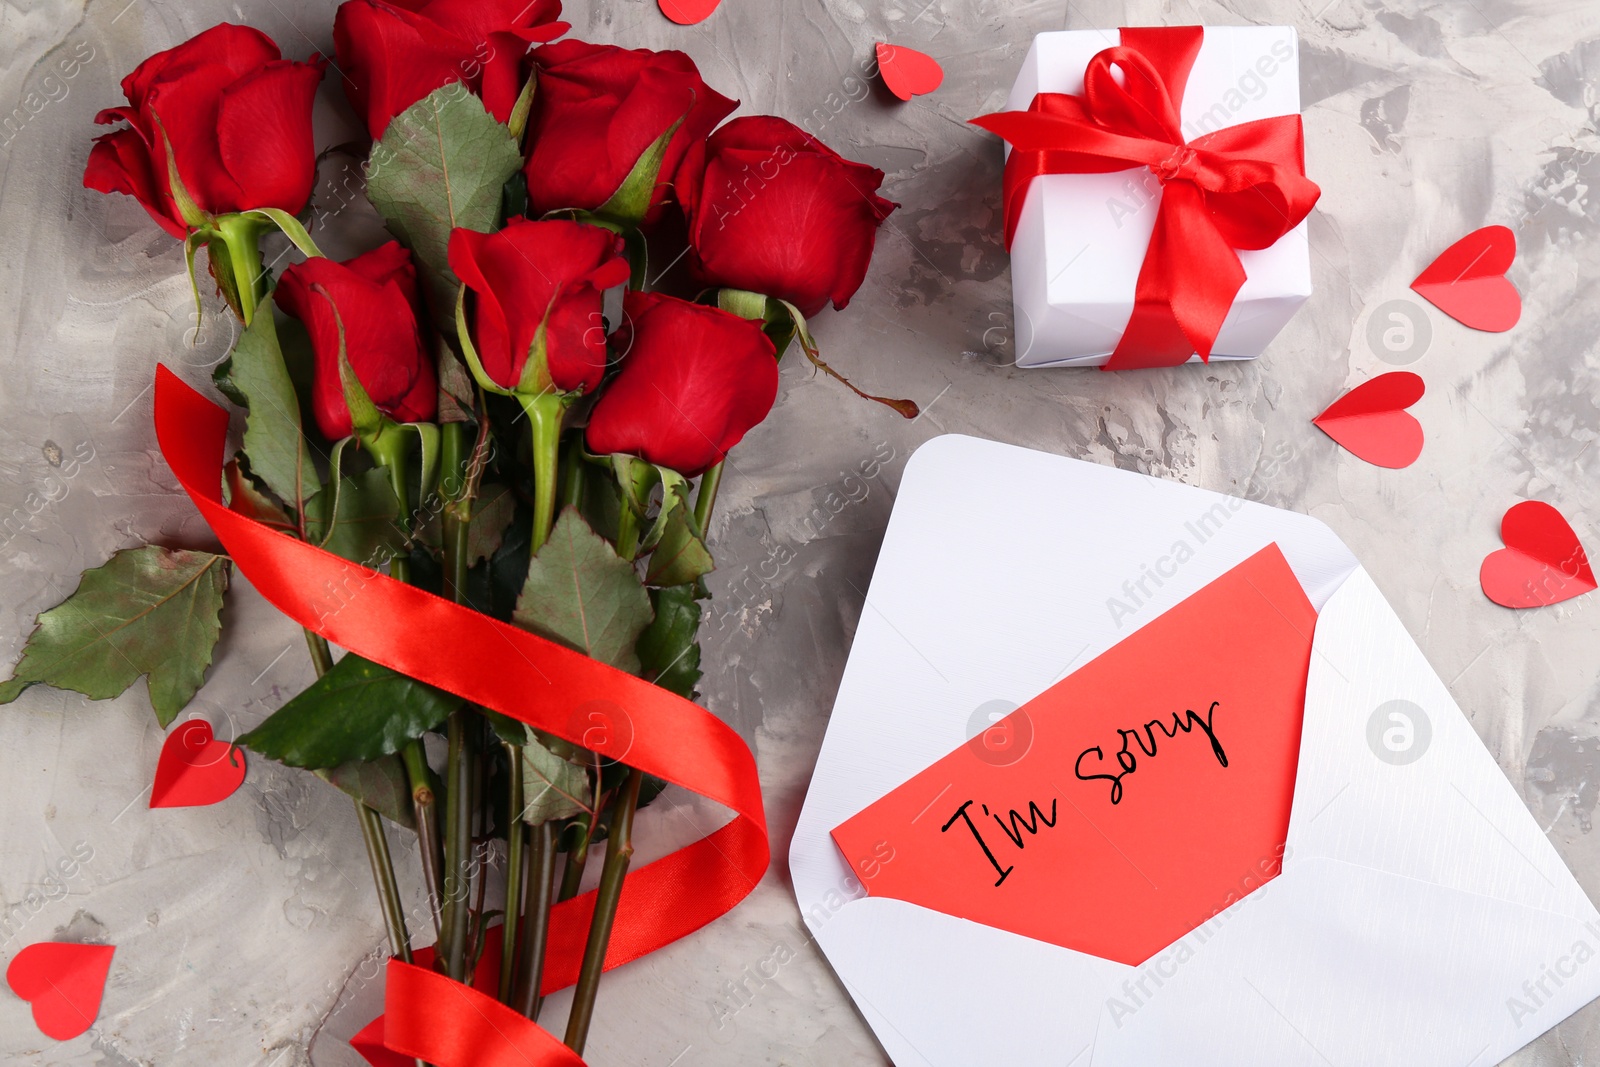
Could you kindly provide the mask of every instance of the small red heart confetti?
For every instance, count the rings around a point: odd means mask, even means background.
[[[1392,468],[1405,468],[1417,459],[1425,441],[1421,424],[1404,409],[1419,401],[1425,390],[1423,378],[1411,372],[1397,371],[1381,375],[1358,386],[1337,400],[1312,421],[1321,430],[1354,455],[1376,465]]]
[[[719,4],[721,0],[658,0],[658,5],[663,14],[670,20],[680,25],[691,25],[699,23],[711,15]]]
[[[1507,511],[1501,522],[1501,538],[1506,547],[1489,554],[1481,564],[1480,581],[1485,594],[1494,602],[1510,608],[1540,607],[1560,602],[1594,590],[1598,586],[1583,547],[1568,522],[1555,507],[1539,501],[1522,501]]]
[[[1474,329],[1491,332],[1503,332],[1512,328],[1520,318],[1521,302],[1517,289],[1503,276],[1514,260],[1516,245],[1514,234],[1508,227],[1496,225],[1476,230],[1451,245],[1411,283],[1411,288],[1456,320]]]
[[[84,1033],[93,1025],[99,1011],[106,979],[115,949],[111,946],[52,942],[28,945],[11,962],[6,971],[6,982],[18,997],[30,1003],[36,1025],[46,1036],[65,1042]]]
[[[879,42],[876,46],[876,54],[881,75],[886,86],[901,100],[910,100],[912,96],[930,93],[941,85],[944,73],[939,63],[924,53],[902,46]]]
[[[225,799],[243,783],[246,773],[244,753],[227,743],[215,740],[209,722],[197,719],[184,722],[165,740],[156,770],[149,808],[211,805]]]

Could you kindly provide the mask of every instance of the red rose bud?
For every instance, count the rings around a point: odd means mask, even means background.
[[[627,453],[693,477],[714,465],[770,412],[778,390],[776,349],[759,324],[714,307],[689,302],[662,294],[629,290],[625,298],[625,311],[632,340],[618,373],[602,393],[591,414],[587,430],[588,448],[598,454]]]
[[[312,101],[326,63],[320,56],[307,63],[284,61],[276,43],[255,29],[223,23],[146,60],[121,82],[128,106],[105,109],[96,116],[97,124],[127,122],[130,126],[96,138],[84,175],[84,185],[92,190],[132,194],[167,232],[180,239],[203,222],[180,207],[182,193],[201,211],[212,216],[268,207],[298,214],[308,200],[316,173],[311,117]],[[181,187],[175,190],[169,168],[168,146]]]
[[[552,389],[560,393],[598,388],[606,366],[604,322],[601,311],[603,291],[627,281],[630,273],[622,239],[607,229],[567,220],[533,221],[517,219],[493,235],[459,228],[452,233],[447,256],[452,270],[477,297],[470,337],[485,375],[497,387],[534,396]]]
[[[559,0],[402,0],[350,0],[339,7],[334,20],[334,42],[347,96],[376,141],[395,116],[447,83],[460,82],[482,97],[489,112],[506,123],[525,80],[524,60],[530,43],[552,40],[569,28],[556,20],[562,11]]]
[[[666,195],[666,185],[690,146],[703,140],[738,104],[706,86],[692,60],[682,52],[624,48],[568,40],[538,48],[532,54],[539,75],[529,130],[530,155],[525,167],[531,214],[567,208],[593,210],[606,203],[621,186],[643,154],[677,121],[683,120],[667,144],[644,221],[653,222]]]
[[[794,303],[806,317],[817,313],[831,300],[835,308],[843,308],[862,283],[872,252],[877,228],[897,205],[876,195],[884,172],[846,159],[789,122],[768,115],[733,119],[688,154],[676,175],[675,188],[688,220],[691,270],[703,283],[757,292]]]
[[[420,336],[417,313],[419,295],[415,268],[408,251],[393,241],[343,263],[317,257],[285,269],[276,291],[278,305],[305,325],[312,343],[314,366],[311,403],[320,429],[330,440],[351,435],[352,421],[340,376],[340,327],[342,323],[345,354],[353,371],[374,404],[385,415],[401,423],[433,420],[437,410],[438,391],[435,365]]]

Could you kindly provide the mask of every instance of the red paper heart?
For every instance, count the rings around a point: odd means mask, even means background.
[[[158,763],[149,804],[151,808],[211,805],[225,799],[243,783],[246,773],[244,752],[214,738],[210,724],[203,720],[189,720],[182,724],[166,738]]]
[[[1506,226],[1489,226],[1477,230],[1454,243],[1412,282],[1411,287],[1447,314],[1471,328],[1491,332],[1503,332],[1512,328],[1520,318],[1521,302],[1517,289],[1503,276],[1514,260],[1516,247],[1514,233]]]
[[[1419,401],[1425,390],[1423,378],[1411,372],[1397,371],[1383,374],[1360,385],[1337,400],[1311,421],[1331,438],[1358,457],[1376,465],[1392,468],[1403,468],[1414,462],[1422,450],[1424,439],[1421,424],[1404,409]]]
[[[1523,501],[1507,511],[1502,520],[1501,537],[1506,547],[1488,554],[1480,568],[1480,582],[1487,597],[1504,606],[1514,608],[1546,606],[1590,592],[1598,586],[1583,547],[1569,524],[1555,507],[1539,501]]]
[[[944,73],[939,63],[924,53],[902,46],[880,42],[876,46],[876,54],[881,75],[886,86],[900,99],[909,100],[912,96],[926,94],[938,88],[942,82]]]
[[[680,25],[691,25],[699,23],[711,15],[719,4],[721,0],[658,0],[658,5],[663,14],[672,21]]]
[[[111,946],[47,942],[26,946],[11,962],[6,973],[7,984],[18,997],[31,1003],[35,1023],[44,1034],[59,1041],[67,1041],[84,1033],[92,1026],[99,1011],[106,978],[115,949]]]

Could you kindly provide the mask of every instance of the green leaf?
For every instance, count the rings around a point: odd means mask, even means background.
[[[14,700],[28,686],[39,683],[75,691],[95,700],[121,695],[140,675],[147,675],[150,700],[162,727],[169,725],[201,686],[221,630],[220,611],[228,580],[228,558],[207,552],[176,550],[147,545],[118,552],[103,566],[84,572],[76,591],[63,603],[41,614],[11,680],[0,685],[0,705]]]
[[[529,727],[524,723],[505,714],[486,708],[477,708],[477,712],[486,719],[498,739],[506,744],[517,745],[526,744],[532,735]]]
[[[437,361],[439,376],[439,392],[438,419],[439,423],[475,422],[477,417],[474,409],[473,380],[462,360],[446,348]]]
[[[481,487],[480,494],[471,504],[471,524],[468,529],[467,550],[469,565],[490,557],[498,550],[515,513],[516,499],[508,486],[501,484],[489,484]]]
[[[668,517],[658,543],[648,559],[646,581],[649,585],[667,587],[694,582],[714,568],[714,562],[695,523],[691,507],[675,507]]]
[[[368,159],[366,193],[392,233],[415,254],[425,279],[436,321],[447,322],[453,311],[459,282],[447,264],[449,234],[458,227],[489,233],[496,224],[504,184],[522,165],[521,152],[509,129],[488,113],[481,101],[457,82],[440,88],[393,119]]]
[[[399,506],[385,470],[373,468],[357,475],[340,478],[305,502],[306,539],[344,558],[376,569],[403,551],[407,533],[398,523]]]
[[[700,663],[701,655],[697,635],[702,613],[697,597],[697,585],[692,583],[651,590],[651,597],[655,612],[654,620],[641,636],[637,645],[643,676],[659,686],[688,699],[693,699],[695,686],[701,676]]]
[[[532,736],[521,747],[523,784],[525,806],[521,816],[524,822],[534,826],[553,820],[567,818],[585,812],[590,786],[586,769],[568,762],[546,748]]]
[[[349,653],[328,672],[237,741],[240,745],[291,766],[330,769],[353,760],[368,761],[392,754],[444,721],[461,702],[461,698]]]
[[[307,256],[321,258],[323,254],[297,218],[283,209],[269,207],[250,210],[242,213],[249,216],[258,217],[274,224],[294,246]]]
[[[686,112],[669,127],[641,154],[620,186],[595,212],[599,216],[619,222],[630,227],[637,227],[647,212],[657,184],[661,167],[672,138],[687,116]]]
[[[299,401],[280,346],[270,308],[265,306],[241,336],[228,360],[213,375],[224,393],[249,409],[242,444],[253,474],[293,510],[300,511],[305,500],[321,488],[302,429]]]
[[[261,490],[244,468],[242,452],[224,466],[224,486],[228,506],[233,510],[282,532],[295,533],[295,526],[276,499]]]
[[[415,830],[416,822],[409,781],[399,757],[388,755],[372,761],[351,761],[332,768],[317,769],[313,773],[406,829]]]
[[[651,602],[632,565],[618,557],[610,544],[590,528],[574,508],[563,509],[548,541],[531,561],[512,620],[518,626],[566,645],[628,673],[637,673],[641,665],[635,649],[639,636],[652,620]]]
[[[687,512],[693,508],[689,498],[690,487],[688,480],[680,473],[664,466],[657,466],[655,470],[662,486],[662,499],[656,517],[640,544],[641,551],[651,551],[656,548],[671,522],[674,513],[680,510]]]

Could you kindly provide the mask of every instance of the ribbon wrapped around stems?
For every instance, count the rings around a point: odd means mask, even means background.
[[[1136,285],[1132,317],[1104,370],[1183,364],[1195,353],[1208,361],[1218,333],[1246,275],[1236,250],[1268,248],[1301,222],[1317,201],[1321,190],[1305,176],[1302,123],[1299,114],[1257,120],[1217,130],[1186,142],[1181,132],[1180,109],[1190,71],[1203,43],[1202,27],[1122,28],[1120,44],[1095,54],[1085,70],[1083,95],[1037,93],[1027,111],[1000,112],[971,120],[1012,144],[1003,179],[1006,246],[1010,247],[1029,186],[1041,174],[1113,172],[1144,165],[1162,185],[1161,202]]]
[[[732,810],[733,820],[689,845],[627,874],[606,959],[607,970],[683,937],[727,912],[754,889],[771,857],[754,756],[738,734],[706,710],[660,687],[522,630],[286,536],[228,508],[220,493],[229,415],[161,366],[156,375],[155,424],[161,453],[239,570],[264,597],[287,616],[342,648],[707,797]],[[574,1067],[583,1061],[534,1023],[482,993],[421,967],[389,961],[384,1044],[392,1051],[442,1067]],[[548,993],[576,981],[596,898],[593,890],[556,906],[552,913],[543,988]],[[631,719],[632,731],[607,731],[603,744],[584,734],[595,701],[608,701]]]

